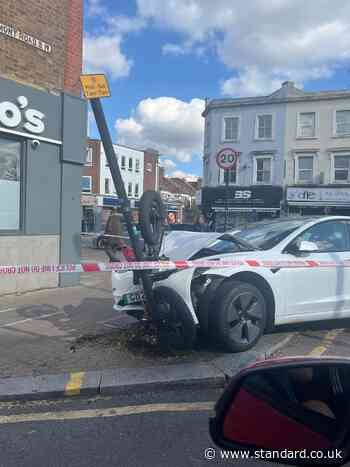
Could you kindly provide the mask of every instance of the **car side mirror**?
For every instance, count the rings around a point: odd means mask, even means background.
[[[285,251],[289,253],[297,256],[302,254],[303,253],[309,253],[313,252],[318,251],[318,247],[316,243],[304,240],[302,240],[299,245],[295,242],[294,242],[290,245],[288,247]]]
[[[210,421],[210,434],[215,444],[222,448],[221,457],[225,452],[231,455],[230,459],[239,459],[242,453],[252,459],[261,459],[271,462],[278,462],[285,465],[344,465],[350,457],[350,359],[326,358],[287,358],[261,362],[241,371],[232,381],[215,406],[215,415]]]

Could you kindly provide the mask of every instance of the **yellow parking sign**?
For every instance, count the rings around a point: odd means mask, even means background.
[[[85,74],[80,76],[80,79],[85,97],[88,99],[94,99],[104,97],[110,97],[110,92],[108,82],[106,76],[103,74]]]

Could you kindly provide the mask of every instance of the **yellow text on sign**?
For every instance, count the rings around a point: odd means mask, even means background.
[[[103,74],[89,74],[87,75],[80,75],[80,79],[83,89],[84,94],[87,99],[91,99],[105,97],[110,97],[110,92],[108,82],[106,76]]]

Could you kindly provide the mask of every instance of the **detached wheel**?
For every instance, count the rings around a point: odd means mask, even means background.
[[[164,286],[161,286],[154,289],[154,298],[159,318],[158,325],[158,335],[161,348],[165,350],[171,350],[182,351],[192,349],[196,338],[196,327],[189,310],[187,306],[179,294],[172,289]]]
[[[99,238],[97,241],[97,248],[99,249],[103,249],[105,245],[104,240],[103,238]]]
[[[252,348],[258,341],[264,332],[267,322],[267,310],[265,297],[257,287],[249,283],[231,280],[233,281],[225,281],[217,290],[210,316],[211,332],[212,336],[216,342],[226,350],[230,352],[241,352]]]
[[[160,241],[164,225],[165,213],[165,209],[159,193],[154,191],[146,191],[142,196],[140,200],[139,215],[139,219],[142,236],[147,244],[151,246],[156,246]]]

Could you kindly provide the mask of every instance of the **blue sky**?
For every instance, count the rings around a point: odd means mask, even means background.
[[[341,89],[350,87],[349,58],[350,28],[349,24],[350,6],[346,0],[257,0],[215,0],[85,0],[84,68],[88,72],[105,72],[108,76],[113,97],[103,100],[104,106],[114,141],[135,146],[155,147],[160,151],[168,174],[184,175],[200,175],[202,170],[203,120],[201,116],[205,98],[267,94],[278,88],[283,79],[291,79],[306,90]],[[93,120],[90,126],[90,135],[98,137]]]

